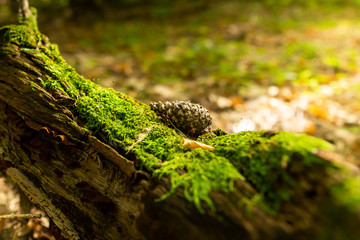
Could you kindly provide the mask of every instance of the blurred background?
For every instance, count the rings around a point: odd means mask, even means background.
[[[230,133],[262,129],[297,132],[317,136],[333,143],[339,156],[356,165],[360,164],[360,0],[246,0],[117,0],[29,0],[30,5],[37,8],[40,31],[47,35],[52,43],[57,43],[64,58],[84,76],[102,85],[128,94],[146,103],[157,101],[187,100],[204,105],[214,118],[213,129],[220,128]],[[17,3],[13,0],[0,0],[0,26],[16,22]]]

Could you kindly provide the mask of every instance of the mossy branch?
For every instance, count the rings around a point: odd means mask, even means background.
[[[23,154],[6,160],[4,166],[21,179],[26,178],[29,183],[22,183],[23,187],[41,185],[37,191],[28,191],[29,196],[35,192],[46,198],[46,192],[53,197],[51,203],[54,207],[68,210],[77,209],[76,214],[54,211],[53,215],[60,224],[65,219],[70,227],[67,232],[86,235],[85,226],[81,233],[70,224],[73,219],[86,218],[84,225],[96,225],[92,231],[102,222],[96,217],[115,214],[112,219],[131,221],[131,226],[118,222],[122,226],[126,225],[134,235],[139,238],[139,233],[134,230],[136,225],[128,213],[129,209],[136,209],[136,216],[143,220],[151,215],[151,224],[145,221],[139,224],[141,231],[153,231],[158,233],[171,224],[159,216],[190,218],[184,224],[200,219],[204,219],[215,225],[228,230],[227,234],[242,233],[249,238],[256,238],[261,233],[276,239],[277,234],[295,234],[304,229],[311,233],[317,232],[318,236],[323,237],[317,230],[336,231],[330,228],[336,220],[320,218],[325,213],[343,211],[340,215],[346,219],[349,215],[356,223],[360,223],[359,213],[353,210],[360,207],[360,194],[354,187],[359,186],[357,177],[343,167],[321,157],[320,151],[330,151],[332,147],[328,142],[310,136],[291,133],[262,131],[227,134],[219,130],[201,136],[197,139],[215,148],[212,152],[202,149],[188,149],[183,146],[182,137],[175,130],[164,125],[149,106],[115,90],[104,88],[78,74],[61,56],[57,46],[48,42],[46,37],[38,31],[35,10],[30,13],[24,9],[19,24],[0,28],[0,111],[6,113],[1,116],[0,134],[9,134],[8,129],[12,129],[18,136],[6,139],[4,146],[11,144],[11,140],[18,141],[13,147]],[[46,163],[48,156],[42,156],[31,144],[37,140],[29,139],[45,129],[55,129],[48,131],[44,141],[53,136],[63,136],[60,143],[54,140],[50,141],[61,154]],[[120,201],[127,194],[132,195],[126,199],[131,202],[130,207]],[[121,209],[125,212],[120,219],[113,209]],[[60,189],[58,194],[53,194],[54,181]],[[90,215],[80,215],[88,208],[93,209]],[[107,170],[103,170],[101,158],[106,160]],[[113,184],[119,188],[103,188],[109,183]],[[144,199],[144,209],[140,209],[140,199]],[[202,234],[208,233],[206,226],[202,226]],[[66,148],[71,148],[74,154],[70,156]],[[139,182],[152,187],[141,188]],[[4,147],[12,157],[11,148]],[[60,183],[67,181],[64,190]],[[331,211],[323,208],[325,202]],[[139,141],[144,131],[147,135]],[[70,194],[78,194],[79,200]],[[113,235],[119,229],[111,229]],[[71,196],[61,197],[64,192]],[[32,175],[27,177],[21,171]],[[135,191],[134,186],[143,189]],[[119,173],[124,177],[116,178]],[[15,118],[15,122],[6,119]],[[46,172],[45,176],[38,168]],[[321,223],[315,223],[319,218]],[[94,167],[89,170],[88,165]]]

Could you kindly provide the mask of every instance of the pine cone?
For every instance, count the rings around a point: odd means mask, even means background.
[[[166,124],[170,124],[170,123],[185,134],[194,137],[201,135],[210,131],[210,126],[212,122],[212,119],[209,113],[205,108],[198,104],[191,103],[186,101],[163,102],[159,101],[150,103],[151,109],[159,116],[163,119]]]

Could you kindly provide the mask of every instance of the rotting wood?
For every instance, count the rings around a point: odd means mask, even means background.
[[[44,209],[48,215],[57,226],[61,226],[63,237],[70,239],[81,239],[74,225],[64,214],[64,213],[53,204],[46,194],[22,173],[18,169],[14,168],[8,168],[6,172],[8,176],[10,176],[19,186],[30,200],[35,204],[41,205]]]

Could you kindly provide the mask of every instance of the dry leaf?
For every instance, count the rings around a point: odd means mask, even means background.
[[[213,147],[200,142],[198,142],[194,140],[184,138],[182,139],[183,147],[189,149],[193,149],[200,148],[206,150],[213,151],[214,149]]]
[[[148,135],[155,125],[154,125],[152,126],[151,126],[145,129],[145,131],[139,134],[137,141],[132,144],[128,147],[127,153],[129,153],[129,152],[136,144],[140,142]]]
[[[316,117],[320,118],[324,120],[329,120],[329,115],[328,110],[326,106],[320,105],[314,103],[310,103],[308,108],[307,111],[309,113]]]
[[[243,98],[242,98],[238,96],[234,96],[230,98],[232,105],[232,107],[234,107],[238,105],[243,104],[244,102]]]
[[[297,98],[298,93],[295,90],[285,87],[279,90],[281,91],[279,93],[280,97],[287,101],[291,101]]]
[[[304,134],[305,133],[309,135],[311,135],[315,134],[316,130],[316,126],[315,124],[311,122],[304,130]]]

